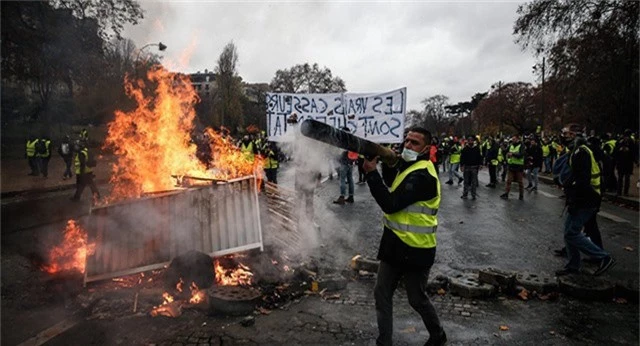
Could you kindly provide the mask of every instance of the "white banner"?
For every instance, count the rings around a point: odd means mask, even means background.
[[[350,132],[362,138],[378,143],[402,143],[405,124],[406,102],[406,87],[383,93],[340,93],[316,94],[267,93],[266,97],[267,123],[268,127],[267,134],[269,140],[280,142],[292,137],[286,135],[293,127],[285,121],[291,114],[296,113],[300,122],[310,118],[317,120],[338,128],[348,127]]]

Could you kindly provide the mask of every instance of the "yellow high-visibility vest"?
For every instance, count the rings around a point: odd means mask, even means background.
[[[246,145],[243,143],[242,142],[240,148],[243,153],[248,161],[253,162],[254,160],[253,146],[253,142],[250,142]]]
[[[26,151],[27,157],[34,157],[36,153],[35,154],[36,148],[36,144],[38,141],[38,139],[33,139],[35,140],[29,141],[27,139],[26,146]]]
[[[88,150],[89,149],[85,148],[81,150],[82,151],[76,153],[74,158],[74,162],[75,174],[77,175],[85,173],[91,173],[92,169],[86,165],[86,163],[88,160]],[[85,159],[85,163],[84,171],[82,171],[82,169],[79,155],[84,155]]]
[[[512,156],[508,158],[508,164],[513,165],[524,165],[524,157],[517,158],[513,156],[514,154],[518,154],[520,152],[520,148],[522,144],[518,144],[517,146],[511,145],[509,147],[509,152],[513,154],[512,155]]]
[[[548,144],[544,144],[541,146],[542,150],[543,158],[546,158],[550,153],[550,145]]]
[[[586,145],[581,145],[579,148],[587,151],[590,157],[591,163],[591,175],[590,184],[598,194],[601,194],[600,189],[600,170],[599,166],[595,160],[593,153]],[[572,168],[572,161],[573,153],[569,159],[569,164]]]
[[[460,161],[461,150],[461,146],[456,144],[452,146],[452,151],[450,157],[450,163],[452,164],[459,163]]]
[[[390,214],[384,214],[383,219],[383,224],[390,229],[406,244],[412,247],[419,248],[432,248],[436,247],[437,212],[440,204],[440,184],[437,173],[432,162],[427,160],[419,160],[404,171],[397,175],[392,184],[389,192],[393,192],[410,173],[422,169],[427,169],[430,175],[436,179],[437,189],[437,196],[427,201],[419,201],[411,205],[400,211]]]

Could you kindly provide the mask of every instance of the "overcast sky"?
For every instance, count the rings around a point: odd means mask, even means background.
[[[163,60],[171,69],[189,73],[215,69],[216,62],[224,46],[233,40],[239,54],[238,72],[244,81],[251,83],[270,82],[277,70],[308,62],[328,67],[334,76],[342,77],[349,92],[380,92],[407,86],[408,109],[422,109],[420,100],[438,94],[448,96],[451,104],[470,100],[474,93],[487,91],[496,81],[510,82],[521,81],[533,83],[532,67],[535,62],[530,52],[523,52],[514,42],[513,27],[519,2],[466,1],[462,2],[445,1],[379,2],[345,1],[323,2],[283,1],[224,2],[214,1],[140,1],[146,16],[139,25],[126,27],[124,36],[133,39],[138,47],[160,41],[168,46]]]

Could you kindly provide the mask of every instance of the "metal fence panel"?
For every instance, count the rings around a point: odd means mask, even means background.
[[[95,242],[95,253],[87,258],[85,272],[85,283],[160,268],[167,264],[176,256],[194,250],[217,256],[258,248],[263,249],[262,234],[255,176],[250,176],[212,185],[178,190],[129,201],[93,208],[89,217],[87,230],[89,243]]]

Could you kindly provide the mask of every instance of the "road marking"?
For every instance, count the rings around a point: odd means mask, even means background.
[[[552,194],[539,190],[538,189],[538,193],[544,195],[545,197],[554,198],[558,198],[559,196]]]
[[[615,222],[622,223],[630,223],[627,220],[614,215],[603,211],[600,211],[598,214],[601,216],[611,220]]]
[[[71,319],[66,319],[47,329],[39,333],[35,336],[28,340],[18,345],[19,346],[38,346],[43,344],[74,326],[80,322],[78,319],[70,320]]]

